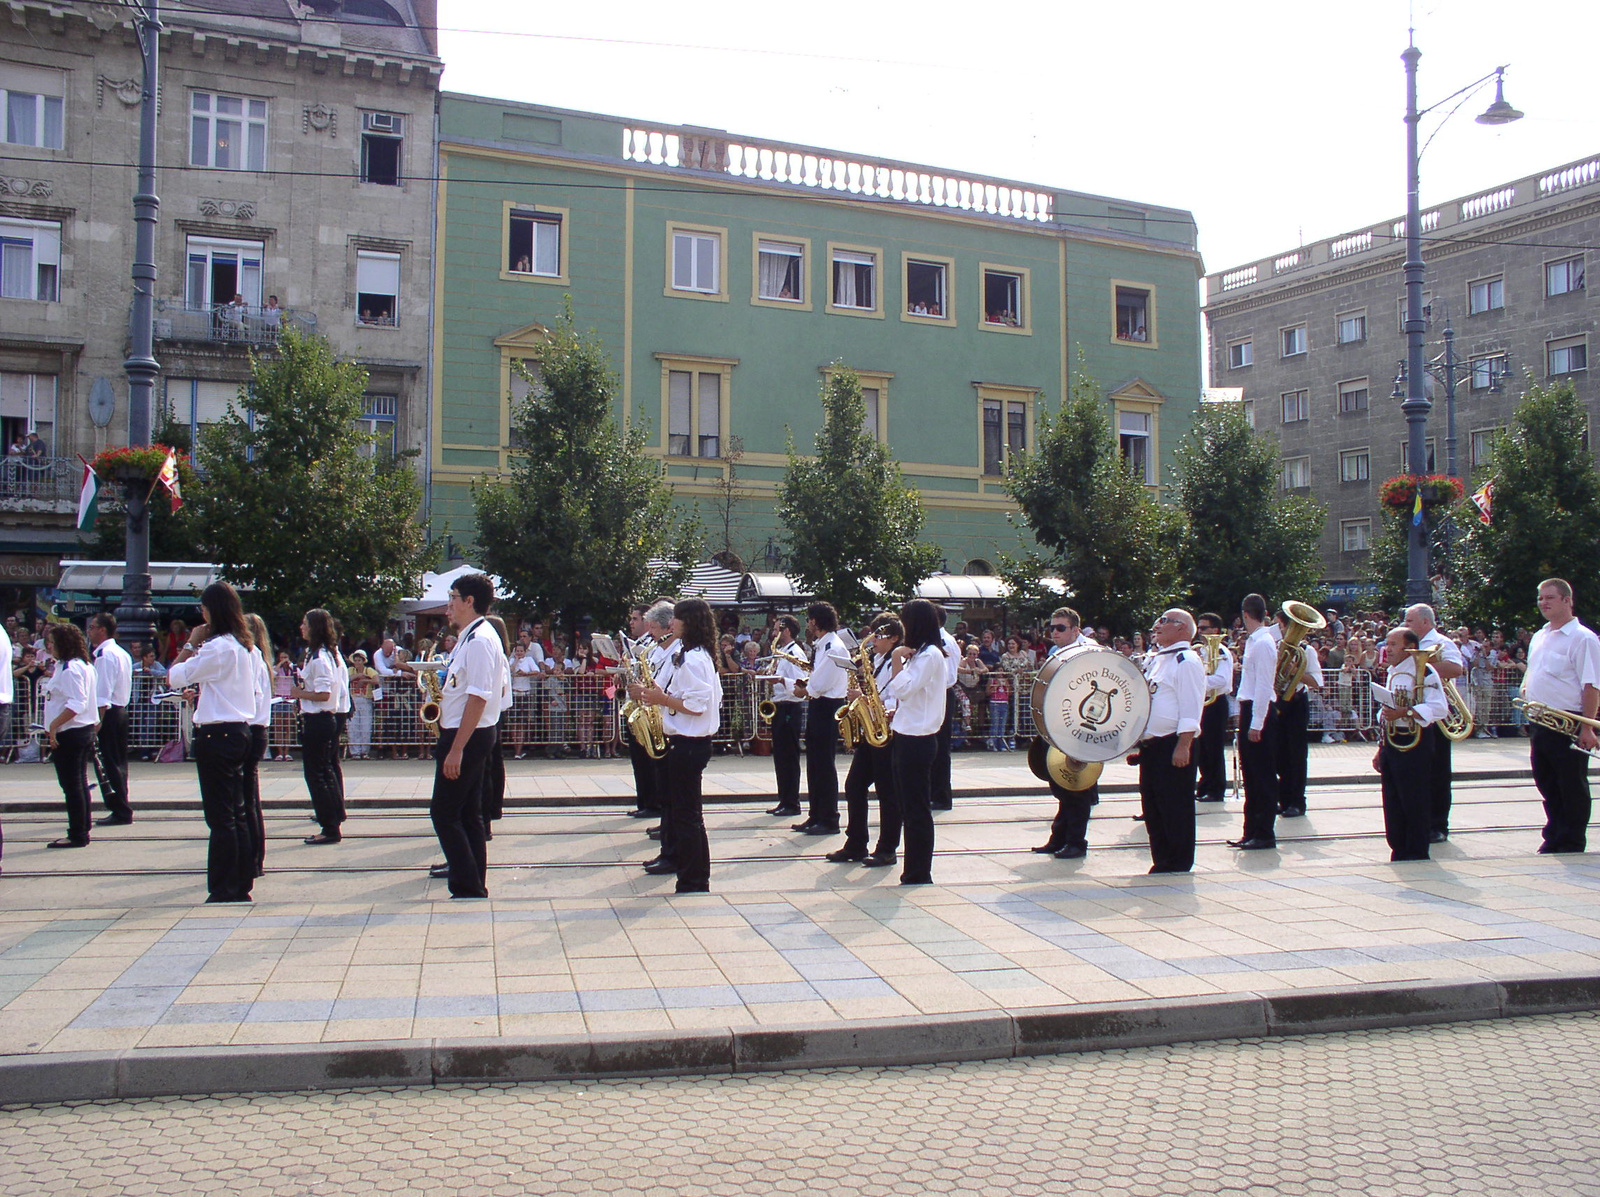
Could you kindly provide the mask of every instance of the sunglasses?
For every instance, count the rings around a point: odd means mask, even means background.
[[[1052,632],[1063,633],[1069,632],[1071,629],[1068,625],[1060,624],[1053,624],[1049,626]]]

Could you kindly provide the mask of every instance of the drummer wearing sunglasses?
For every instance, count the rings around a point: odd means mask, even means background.
[[[1053,779],[1047,782],[1051,793],[1058,801],[1058,811],[1052,822],[1048,842],[1031,849],[1036,853],[1052,855],[1059,859],[1076,859],[1084,857],[1087,851],[1086,831],[1092,808],[1099,800],[1097,783],[1081,791],[1071,791],[1059,786]],[[1050,654],[1050,658],[1080,643],[1093,644],[1092,640],[1082,634],[1080,615],[1070,607],[1061,607],[1052,613],[1048,631],[1054,647]]]

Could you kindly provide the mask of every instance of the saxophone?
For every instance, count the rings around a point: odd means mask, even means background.
[[[439,733],[443,684],[443,665],[448,662],[448,657],[441,653],[435,653],[414,663],[418,687],[423,699],[418,712],[421,723],[435,735]]]
[[[855,654],[854,668],[859,696],[849,702],[835,714],[847,750],[853,750],[858,740],[879,749],[888,743],[891,731],[887,712],[877,685],[868,642],[861,642]]]
[[[667,745],[662,708],[636,701],[630,698],[621,703],[620,713],[631,735],[651,759],[661,759],[667,751]],[[642,650],[636,654],[629,652],[628,681],[649,688],[655,685],[653,670],[648,657],[648,650]],[[637,645],[629,645],[630,650]]]

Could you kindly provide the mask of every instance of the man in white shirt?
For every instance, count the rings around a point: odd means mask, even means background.
[[[1052,855],[1060,859],[1078,859],[1087,855],[1086,832],[1092,809],[1099,801],[1097,782],[1081,790],[1067,790],[1046,773],[1045,779],[1051,794],[1057,800],[1058,810],[1051,824],[1049,837],[1045,843],[1032,849],[1036,853]],[[1083,634],[1079,613],[1070,607],[1060,607],[1053,612],[1048,629],[1054,647],[1046,660],[1078,644],[1091,645],[1095,643]]]
[[[805,680],[804,653],[798,643],[799,623],[792,615],[781,615],[775,622],[775,635],[772,647],[775,680],[770,697],[775,711],[770,727],[773,750],[773,761],[778,798],[776,806],[766,813],[775,817],[800,815],[801,811],[799,796],[801,772],[800,763],[800,730],[805,707],[796,684]]]
[[[1407,627],[1396,627],[1385,640],[1386,657],[1391,662],[1386,687],[1401,702],[1395,707],[1379,707],[1381,741],[1373,763],[1382,776],[1382,799],[1386,834],[1392,861],[1429,860],[1429,850],[1434,761],[1432,740],[1426,730],[1449,710],[1436,669],[1430,667],[1418,682],[1415,658],[1408,653],[1419,646],[1418,636]],[[1414,747],[1404,748],[1391,743],[1391,728],[1402,718],[1421,730]],[[1397,736],[1403,743],[1410,738],[1407,732]]]
[[[1433,744],[1432,766],[1433,792],[1430,817],[1431,823],[1430,842],[1439,843],[1448,839],[1449,818],[1452,801],[1452,742],[1443,734],[1436,720],[1423,733]],[[1451,639],[1438,631],[1433,607],[1418,603],[1408,608],[1405,614],[1405,626],[1415,634],[1422,649],[1438,651],[1434,664],[1441,679],[1453,681],[1465,677],[1466,668],[1460,651]]]
[[[487,898],[487,854],[480,793],[502,700],[506,663],[500,635],[483,620],[494,600],[493,584],[485,574],[466,574],[452,583],[447,602],[447,619],[460,633],[443,680],[439,738],[435,745],[436,771],[429,815],[447,862],[451,898]]]
[[[1201,720],[1201,730],[1195,750],[1197,770],[1196,799],[1201,802],[1220,803],[1224,800],[1227,784],[1225,752],[1230,714],[1228,698],[1233,686],[1234,657],[1225,640],[1219,641],[1216,666],[1206,679],[1206,698],[1211,700],[1204,705]],[[1224,632],[1220,615],[1207,612],[1197,617],[1197,638]],[[1204,647],[1199,650],[1204,664]]]
[[[1547,622],[1532,638],[1523,686],[1524,699],[1594,721],[1600,712],[1600,637],[1575,618],[1573,587],[1563,579],[1551,578],[1539,584],[1538,605]],[[1591,809],[1587,754],[1573,750],[1572,738],[1536,723],[1531,726],[1530,753],[1535,782],[1543,798],[1547,819],[1539,852],[1545,854],[1584,852]],[[1577,739],[1577,747],[1593,754],[1600,746],[1595,727],[1585,723]]]
[[[1274,697],[1274,720],[1278,728],[1274,742],[1275,768],[1278,778],[1278,814],[1287,817],[1299,817],[1305,814],[1308,765],[1310,709],[1309,689],[1321,690],[1324,682],[1319,653],[1315,645],[1303,644],[1306,666],[1303,678],[1287,701]],[[1276,614],[1275,640],[1279,647],[1290,622],[1287,614],[1280,609]]]
[[[801,684],[808,702],[806,733],[806,767],[809,808],[806,820],[793,826],[793,830],[810,835],[837,835],[840,829],[838,776],[835,759],[838,736],[836,714],[844,702],[848,679],[846,669],[832,659],[834,654],[850,655],[845,642],[838,636],[838,616],[831,603],[817,602],[807,608],[808,633],[813,643],[813,663],[809,678]]]
[[[1260,850],[1276,848],[1275,830],[1278,802],[1278,789],[1273,747],[1276,728],[1272,720],[1277,645],[1266,625],[1268,618],[1266,600],[1254,592],[1243,599],[1240,611],[1247,636],[1237,696],[1239,701],[1238,752],[1245,793],[1244,825],[1241,838],[1228,843],[1230,847],[1246,850]]]
[[[115,641],[116,619],[111,613],[98,613],[88,620],[88,634],[96,677],[100,724],[97,735],[102,767],[102,797],[110,811],[109,815],[97,821],[96,826],[122,825],[134,821],[128,791],[128,726],[133,664],[130,655]]]
[[[623,733],[627,743],[636,789],[636,807],[629,813],[632,818],[660,817],[664,807],[665,755],[653,759],[626,727]],[[650,660],[653,673],[657,666],[656,650],[668,636],[674,604],[667,602],[659,602],[648,606],[635,606],[630,614],[630,636],[638,645],[638,651]],[[535,639],[532,648],[542,656]]]
[[[1156,650],[1145,663],[1145,675],[1152,687],[1151,714],[1138,750],[1141,803],[1152,856],[1151,873],[1187,873],[1193,868],[1196,834],[1194,795],[1196,769],[1192,744],[1199,731],[1206,686],[1206,670],[1192,643],[1196,623],[1186,610],[1170,609],[1157,619],[1153,632]]]

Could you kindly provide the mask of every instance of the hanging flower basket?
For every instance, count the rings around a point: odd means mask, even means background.
[[[149,446],[120,447],[100,452],[90,463],[92,469],[104,480],[123,483],[140,482],[152,482],[159,474],[171,450],[165,445],[153,444]],[[178,462],[186,462],[186,457],[179,454]]]
[[[1428,475],[1399,475],[1386,480],[1380,489],[1380,500],[1385,507],[1397,510],[1409,511],[1413,509],[1419,486],[1424,507],[1458,502],[1464,494],[1464,484],[1460,479],[1440,474]]]

